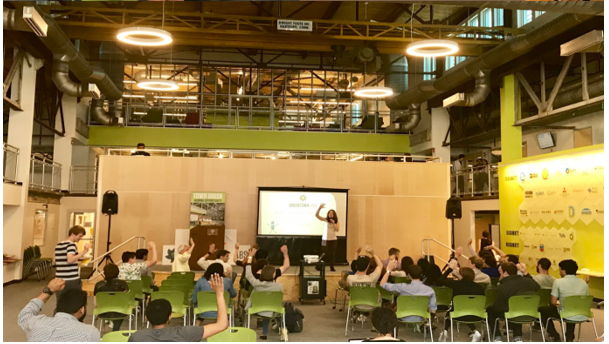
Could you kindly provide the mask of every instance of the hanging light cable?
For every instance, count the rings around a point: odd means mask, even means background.
[[[164,2],[163,4],[163,9],[162,28],[160,29],[145,27],[131,27],[122,29],[118,31],[117,38],[120,41],[129,44],[141,46],[161,46],[170,44],[173,40],[170,32],[164,30]]]

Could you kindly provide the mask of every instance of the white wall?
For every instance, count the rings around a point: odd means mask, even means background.
[[[54,249],[57,242],[57,236],[59,220],[60,205],[56,204],[52,204],[27,202],[25,206],[25,214],[23,228],[22,244],[24,248],[34,245],[33,233],[34,231],[34,216],[36,210],[47,210],[46,219],[46,229],[44,233],[43,244],[37,245],[40,247],[42,256],[46,258],[54,256]]]
[[[499,211],[499,199],[487,199],[483,200],[462,201],[462,219],[455,219],[455,247],[463,246],[465,249],[470,238],[475,239],[475,211]],[[464,252],[469,257],[469,252],[466,248]]]
[[[422,104],[421,109],[421,120],[418,126],[413,131],[414,136],[428,130],[429,140],[415,145],[411,145],[411,155],[428,155],[433,154],[434,156],[441,157],[443,162],[447,163],[450,162],[450,147],[443,147],[442,144],[446,135],[446,133],[450,124],[450,119],[448,111],[442,107],[430,109],[427,108],[427,102]],[[450,134],[447,139],[449,142],[450,138]]]

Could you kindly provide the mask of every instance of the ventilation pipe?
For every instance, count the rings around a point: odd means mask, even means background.
[[[459,93],[455,95],[459,100],[449,106],[460,106],[471,107],[481,103],[486,99],[490,92],[490,71],[486,70],[479,70],[475,78],[475,86],[473,91],[468,93]]]
[[[61,57],[57,57],[53,59],[52,74],[52,79],[58,89],[69,96],[81,98],[90,95],[84,84],[78,83],[73,82],[69,77],[69,63],[61,59]]]
[[[426,80],[388,100],[386,105],[392,110],[402,110],[410,108],[411,104],[420,104],[468,81],[475,77],[482,70],[491,70],[523,55],[549,39],[560,35],[572,28],[594,17],[590,15],[570,14],[564,14],[542,26],[523,35],[518,36],[475,58],[468,59],[447,71],[443,76],[435,80]]]

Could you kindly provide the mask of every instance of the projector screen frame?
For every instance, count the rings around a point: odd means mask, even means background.
[[[294,192],[298,191],[315,192],[331,192],[344,193],[346,194],[345,213],[345,222],[344,226],[345,232],[344,238],[348,237],[348,213],[349,193],[349,189],[329,188],[309,187],[304,186],[300,187],[258,187],[257,211],[256,224],[257,236],[270,237],[319,237],[312,235],[297,236],[291,235],[278,235],[260,234],[260,191],[281,191]]]

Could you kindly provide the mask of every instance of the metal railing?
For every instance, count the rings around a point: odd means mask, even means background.
[[[70,166],[70,182],[69,189],[70,193],[87,194],[97,194],[98,170],[97,166]]]
[[[105,253],[90,261],[89,264],[93,264],[95,274],[86,280],[96,280],[100,273],[98,267],[99,269],[99,262],[106,256],[112,254],[116,250],[124,246],[133,240],[137,238],[137,250],[145,246],[146,241],[145,237],[133,236],[117,246]],[[117,264],[119,263],[121,262],[117,262]]]
[[[4,154],[3,159],[3,181],[8,182],[17,183],[17,176],[19,156],[20,149],[6,143],[3,143]]]
[[[432,254],[431,255],[430,247],[430,243],[433,242],[447,249],[453,253],[456,251],[449,246],[437,240],[432,238],[427,238],[429,239],[423,239],[421,243],[421,251],[423,255],[428,256],[433,256],[435,260],[436,259],[440,260],[447,264],[448,264],[448,261],[436,255]],[[467,259],[470,259],[467,256],[462,254],[461,256]],[[425,245],[427,248],[427,252],[425,252]]]
[[[62,165],[53,161],[37,155],[32,155],[30,159],[31,166],[30,173],[30,180],[29,184],[30,188],[39,189],[46,191],[50,191],[57,192],[61,191],[61,175]]]
[[[139,152],[145,152],[153,156],[180,157],[234,159],[247,159],[294,160],[365,161],[390,162],[414,162],[418,163],[435,162],[442,162],[441,157],[414,155],[392,154],[356,153],[348,152],[322,152],[288,151],[262,151],[240,150],[223,150],[175,148],[171,149],[148,149],[140,150],[132,148],[111,148],[104,148],[105,155],[112,155],[129,156]]]
[[[270,107],[222,106],[174,103],[161,106],[149,106],[144,103],[134,103],[124,102],[122,106],[125,126],[222,129],[251,129],[266,130],[350,132],[406,134],[399,130],[398,118],[403,118],[406,114],[392,114],[388,111],[377,111],[345,110],[336,109],[330,110],[321,110],[314,107],[307,109],[287,109]],[[89,124],[98,124],[89,116]]]
[[[498,169],[496,166],[486,165],[487,166],[475,167],[471,167],[464,171],[455,171],[451,173],[451,188],[453,196],[467,197],[498,196],[499,189],[498,176]]]

